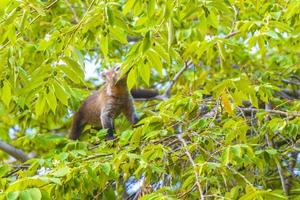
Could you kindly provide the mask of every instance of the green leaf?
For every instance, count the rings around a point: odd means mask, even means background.
[[[57,100],[56,98],[53,90],[55,89],[53,88],[51,88],[48,93],[47,95],[46,93],[46,99],[48,104],[50,108],[53,112],[54,113],[55,113],[57,105]]]
[[[228,147],[224,150],[226,151],[223,151],[222,158],[222,164],[227,165],[230,161],[230,147]]]
[[[139,74],[142,78],[145,83],[149,86],[150,76],[150,67],[147,61],[144,65],[139,65],[138,68]]]
[[[208,15],[207,21],[209,24],[215,28],[218,28],[218,21],[217,16],[213,13],[215,12],[210,12],[209,17]]]
[[[151,48],[148,52],[147,50],[147,57],[150,62],[152,65],[157,71],[160,75],[162,78],[163,74],[163,68],[161,60],[159,54],[152,49]]]
[[[114,27],[110,27],[109,29],[113,36],[119,41],[124,44],[125,44],[129,43],[127,41],[127,36],[124,31],[125,30],[123,30],[120,28],[116,26],[112,26]]]
[[[58,68],[62,70],[70,80],[71,80],[75,83],[79,84],[81,81],[81,79],[75,71],[70,67],[65,66],[61,65],[59,65]]]
[[[27,190],[32,200],[40,200],[42,196],[41,193],[41,191],[37,188],[32,188]]]
[[[116,200],[117,199],[114,189],[112,187],[108,187],[110,188],[106,190],[103,194],[102,200]]]
[[[1,0],[0,3],[0,11],[4,10],[10,1],[11,0]]]
[[[173,23],[171,18],[169,18],[168,23],[168,48],[169,50],[171,46],[174,39],[174,36]]]
[[[111,165],[110,164],[106,162],[107,163],[103,163],[101,166],[101,170],[108,176],[109,176],[111,169]]]
[[[45,107],[46,101],[46,100],[43,94],[39,94],[39,96],[35,105],[35,112],[37,116],[40,116],[43,112]]]
[[[149,0],[147,6],[147,13],[148,17],[150,17],[154,14],[155,8],[155,2],[156,4],[155,0]]]
[[[208,27],[207,26],[207,20],[204,14],[199,18],[200,21],[199,26],[199,30],[203,36],[206,35]]]
[[[150,47],[151,46],[150,35],[150,31],[148,31],[145,35],[144,40],[143,38],[142,52],[143,52],[147,51]]]
[[[107,6],[106,7],[106,14],[109,24],[112,25],[114,24],[113,12],[111,8]]]
[[[40,179],[36,178],[29,177],[26,177],[19,179],[9,185],[9,186],[6,190],[6,192],[10,192],[18,190],[23,190],[27,188],[40,187],[46,184],[46,182]]]
[[[24,29],[25,23],[27,19],[28,15],[28,12],[25,10],[24,9],[22,19],[20,25],[20,31],[21,33]]]
[[[0,177],[2,177],[8,172],[11,170],[11,167],[7,165],[4,165],[0,166]]]
[[[70,168],[66,166],[67,167],[63,167],[55,171],[54,170],[53,176],[58,177],[62,177],[66,175],[70,172]]]
[[[63,60],[65,63],[66,61],[67,66],[72,68],[73,71],[76,72],[77,76],[82,77],[84,76],[83,69],[77,62],[68,57],[64,57]]]
[[[217,45],[220,56],[222,59],[223,60],[225,60],[225,48],[224,50],[223,42],[219,40],[218,42],[217,40]]]
[[[17,192],[9,192],[6,197],[7,197],[7,200],[14,200],[18,199],[19,195],[20,195],[20,191],[15,191]]]
[[[25,190],[21,192],[20,195],[20,200],[33,200],[31,197],[31,196],[28,190]]]
[[[53,83],[53,87],[55,90],[55,95],[59,100],[62,103],[67,106],[68,106],[68,100],[69,96],[65,89],[56,81],[54,82]]]
[[[255,93],[251,92],[253,93],[248,94],[250,95],[250,100],[253,106],[257,108],[258,108],[258,100]]]
[[[155,46],[153,46],[153,48],[155,51],[156,52],[160,55],[160,57],[166,61],[168,65],[169,63],[170,65],[170,57],[169,55],[163,46],[157,42],[155,42]]]
[[[46,14],[44,10],[44,9],[37,5],[32,3],[31,3],[28,5],[38,12],[38,14],[42,16],[46,16]]]
[[[126,1],[123,11],[124,14],[127,14],[129,12],[131,12],[129,11],[133,8],[136,1],[137,0],[129,0],[127,1]]]
[[[101,36],[100,44],[100,48],[102,52],[104,55],[105,56],[109,55],[108,54],[108,36],[107,35],[105,36]]]
[[[1,97],[2,100],[7,107],[9,107],[10,102],[12,97],[11,91],[11,87],[9,81],[7,80],[5,80],[3,84],[2,92]]]
[[[221,96],[222,104],[223,105],[225,110],[228,114],[232,115],[234,114],[234,110],[233,112],[231,101],[230,103],[227,93],[223,93]]]
[[[128,74],[127,81],[128,89],[131,90],[135,84],[136,82],[136,69],[134,68],[132,68]]]

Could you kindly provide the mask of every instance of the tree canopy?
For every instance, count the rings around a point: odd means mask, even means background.
[[[300,193],[299,163],[297,159],[299,150],[300,124],[300,0],[277,1],[255,0],[130,0],[126,1],[78,0],[0,0],[0,150],[0,199],[145,199],[288,199],[299,199]],[[134,129],[122,116],[116,119],[116,141],[105,141],[106,130],[98,131],[88,125],[79,141],[69,141],[66,136],[70,127],[72,115],[78,108],[80,104],[98,86],[99,72],[120,62],[122,74],[128,73],[127,83],[129,88],[150,88],[158,90],[161,98],[136,100],[135,105],[141,120]],[[85,77],[88,62],[97,65],[96,79]],[[128,192],[128,182],[133,179],[139,182],[139,188],[133,193]]]

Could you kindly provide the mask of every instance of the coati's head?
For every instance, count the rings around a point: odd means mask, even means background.
[[[120,78],[121,73],[120,68],[120,64],[118,64],[113,67],[105,71],[101,74],[106,83],[110,84],[112,86],[122,85],[126,84],[126,81],[127,75],[123,75],[123,76],[124,77]]]

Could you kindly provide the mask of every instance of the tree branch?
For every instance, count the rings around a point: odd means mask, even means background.
[[[24,162],[28,160],[29,158],[23,151],[12,146],[8,144],[1,140],[0,141],[0,149],[2,150],[13,157],[22,162]]]
[[[177,72],[172,80],[171,80],[169,85],[166,90],[162,95],[159,95],[155,98],[159,99],[163,99],[161,100],[168,99],[170,97],[170,93],[172,88],[175,83],[179,78],[180,76],[192,63],[191,61],[186,61],[188,62],[185,62],[183,67]]]
[[[300,86],[300,82],[298,82],[286,79],[282,79],[282,82],[289,84]]]
[[[300,116],[300,112],[295,111],[293,112],[287,112],[278,110],[264,109],[248,108],[243,108],[239,107],[239,109],[245,112],[266,112],[279,115],[289,117],[289,116],[296,117]]]

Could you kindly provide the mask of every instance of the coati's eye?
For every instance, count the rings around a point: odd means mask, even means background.
[[[104,71],[100,73],[100,78],[104,80],[108,79],[107,78],[107,73],[108,72]]]
[[[121,66],[121,64],[116,64],[114,67],[115,71],[119,71],[119,70]]]

